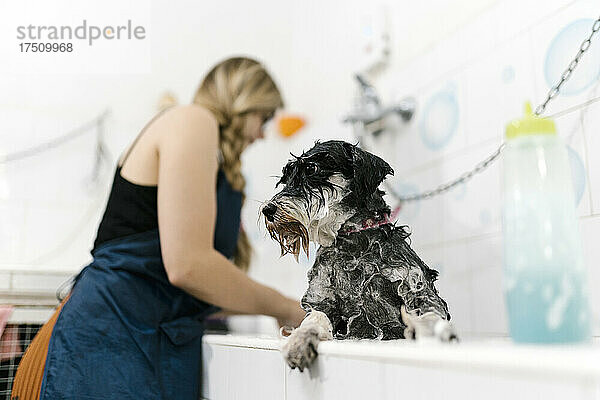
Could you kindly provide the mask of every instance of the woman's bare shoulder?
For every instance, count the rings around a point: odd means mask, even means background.
[[[178,105],[173,107],[168,113],[172,119],[184,120],[184,121],[205,123],[214,126],[218,126],[218,123],[215,117],[209,110],[202,106],[192,103],[193,104]]]
[[[204,107],[194,104],[188,104],[186,105],[178,105],[171,108],[166,114],[162,120],[162,126],[158,127],[161,132],[159,139],[159,144],[166,140],[170,141],[176,138],[186,139],[191,138],[198,140],[208,140],[212,142],[218,141],[218,122],[212,113]]]

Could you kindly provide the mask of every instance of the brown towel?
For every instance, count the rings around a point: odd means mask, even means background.
[[[13,400],[36,400],[39,398],[49,342],[54,326],[62,308],[68,299],[70,295],[62,301],[48,321],[42,326],[28,347],[17,369],[13,383],[11,398]]]

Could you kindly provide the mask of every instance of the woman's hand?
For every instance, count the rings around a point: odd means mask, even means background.
[[[296,300],[288,298],[287,301],[287,310],[286,314],[276,318],[280,328],[285,327],[289,327],[294,328],[298,327],[306,315],[306,312],[300,307],[300,303]]]

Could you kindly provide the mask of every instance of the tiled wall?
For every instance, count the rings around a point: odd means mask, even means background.
[[[431,189],[459,176],[493,153],[502,142],[505,123],[523,114],[523,102],[530,100],[534,106],[540,103],[577,51],[581,42],[590,34],[594,21],[600,14],[597,0],[545,2],[544,6],[512,1],[498,2],[471,21],[402,68],[389,71],[380,86],[417,97],[418,109],[414,119],[396,135],[394,187],[404,194]],[[507,325],[502,288],[502,258],[500,160],[466,183],[441,196],[404,206],[399,221],[411,225],[413,245],[426,261],[441,272],[438,285],[441,294],[446,297],[458,328],[463,331],[484,334],[507,334]],[[555,115],[558,130],[568,147],[591,288],[600,276],[595,266],[600,255],[596,242],[600,228],[600,162],[594,160],[600,158],[600,100],[600,73],[600,36],[596,35],[592,45],[557,98],[548,105],[544,115]],[[595,333],[599,333],[600,299],[592,289]]]

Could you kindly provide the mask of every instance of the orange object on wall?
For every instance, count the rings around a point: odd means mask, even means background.
[[[285,137],[290,137],[301,129],[306,123],[302,117],[298,116],[289,115],[287,116],[282,116],[278,118],[278,129],[280,134]]]

